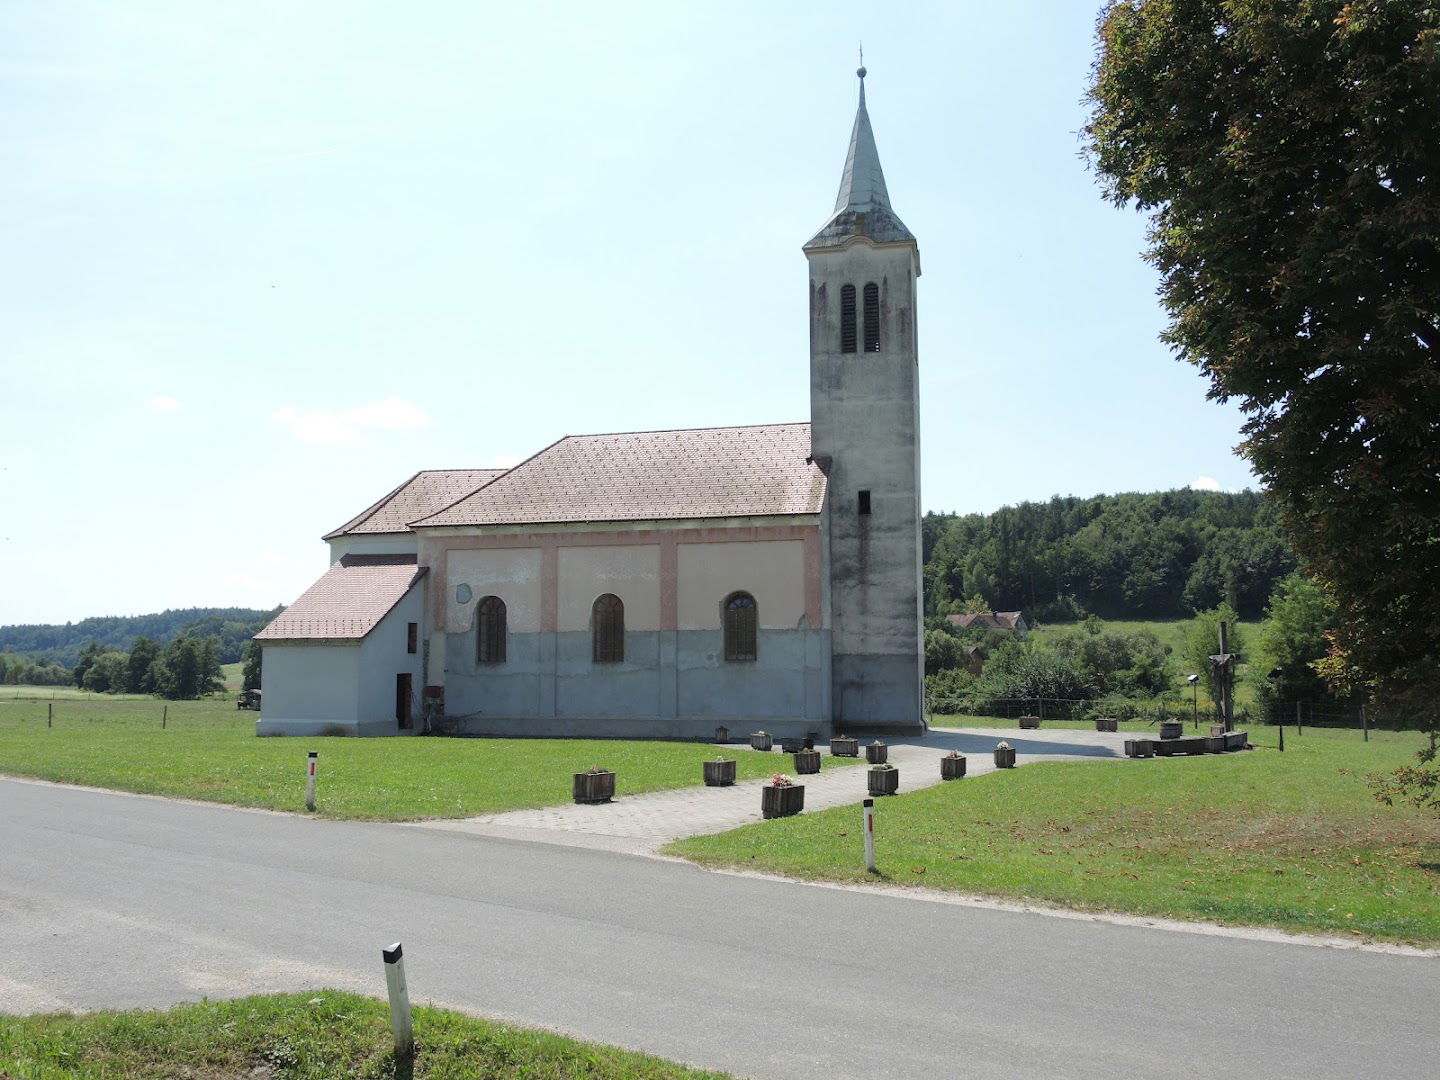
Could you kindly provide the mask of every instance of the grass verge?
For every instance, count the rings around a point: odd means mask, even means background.
[[[589,1080],[724,1077],[637,1053],[423,1007],[413,1009],[417,1048],[413,1063],[395,1060],[386,1004],[351,994],[324,991],[182,1005],[166,1011],[105,1012],[80,1016],[55,1014],[19,1018],[0,1015],[0,1075],[39,1080],[64,1077],[136,1077],[147,1078],[328,1080],[341,1076],[365,1078],[585,1078]]]
[[[1374,801],[1364,775],[1412,761],[1419,735],[1376,731],[1365,744],[1357,733],[1308,729],[1303,739],[1291,732],[1283,755],[1275,751],[1275,731],[1262,729],[1251,738],[1268,745],[1251,752],[1214,757],[1083,763],[1039,763],[877,801],[876,848],[879,877],[889,882],[1078,908],[1344,934],[1431,946],[1440,945],[1440,817],[1408,808],[1387,808]],[[705,865],[740,867],[812,879],[859,882],[875,879],[864,872],[858,811],[846,807],[679,841],[665,849]]]
[[[0,698],[0,773],[135,792],[197,799],[241,806],[303,812],[306,753],[318,751],[317,814],[325,817],[370,820],[408,820],[467,816],[566,803],[571,799],[571,775],[594,764],[616,770],[618,796],[702,784],[702,762],[720,752],[737,760],[737,779],[757,779],[794,768],[790,756],[696,743],[594,740],[403,738],[365,739],[337,737],[256,738],[254,713],[238,711],[230,698],[165,704],[149,697],[127,700],[93,696],[88,700],[33,701]],[[822,754],[823,768],[855,764]]]

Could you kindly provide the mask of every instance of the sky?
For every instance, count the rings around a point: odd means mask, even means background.
[[[197,606],[269,607],[293,601],[327,565],[322,536],[420,469],[510,466],[565,434],[795,421],[808,419],[807,241],[831,213],[856,105],[857,48],[863,41],[868,105],[893,207],[918,239],[923,507],[932,511],[984,512],[1050,495],[1255,486],[1235,450],[1241,414],[1206,398],[1207,382],[1157,339],[1166,322],[1144,251],[1146,219],[1106,202],[1080,151],[1098,0],[952,0],[940,3],[712,3],[250,2],[6,0],[0,21],[0,624],[61,622]]]

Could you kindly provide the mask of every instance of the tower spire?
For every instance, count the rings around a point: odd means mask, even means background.
[[[834,246],[853,236],[863,236],[880,243],[914,241],[913,236],[892,209],[866,104],[865,78],[868,73],[863,64],[863,44],[860,52],[861,64],[856,73],[859,80],[858,105],[841,180],[832,217],[806,245],[806,249]]]

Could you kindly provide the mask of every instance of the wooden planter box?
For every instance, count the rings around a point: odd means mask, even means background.
[[[997,768],[1011,768],[1015,767],[1016,759],[1016,752],[1013,747],[1003,748],[997,747],[994,752],[995,764]]]
[[[1210,736],[1205,738],[1205,753],[1218,754],[1225,752],[1225,740],[1223,735],[1218,736]]]
[[[1101,732],[1118,732],[1118,723],[1116,718],[1097,718],[1095,721],[1095,730]]]
[[[593,804],[608,802],[615,796],[615,773],[610,771],[575,773],[573,779],[573,798],[576,803]]]
[[[1019,725],[1021,729],[1039,729],[1040,725],[1040,717],[1036,716],[1021,716],[1019,719]]]
[[[899,770],[893,766],[887,765],[874,765],[867,770],[867,783],[869,794],[874,795],[895,795],[898,790]]]
[[[751,733],[750,740],[750,744],[753,749],[761,751],[769,751],[773,745],[773,738],[767,733],[761,732]]]
[[[852,737],[836,736],[830,740],[830,753],[836,757],[858,757],[858,740]]]
[[[871,764],[882,764],[887,762],[888,758],[888,746],[878,740],[865,746],[865,751],[867,762]]]
[[[1218,737],[1227,734],[1226,729],[1224,724],[1211,724],[1209,730],[1210,737]]]
[[[802,775],[819,773],[821,768],[821,759],[819,750],[811,749],[807,750],[803,749],[794,754],[794,767],[796,774]]]
[[[1247,749],[1248,743],[1248,733],[1243,731],[1237,731],[1235,732],[1228,732],[1223,735],[1226,750],[1231,751]]]
[[[767,819],[795,815],[803,810],[805,785],[776,786],[772,784],[767,784],[762,787],[762,816]]]
[[[941,757],[941,774],[942,780],[950,780],[962,778],[966,775],[966,759],[963,755],[955,758],[947,757]]]
[[[1126,739],[1124,745],[1126,757],[1137,758],[1150,758],[1154,756],[1154,743],[1148,739]]]
[[[1179,721],[1162,721],[1159,726],[1159,737],[1163,740],[1169,740],[1178,739],[1183,736],[1183,722]]]
[[[705,786],[729,786],[734,784],[736,779],[736,760],[708,760],[703,762],[703,771]]]
[[[782,738],[780,742],[782,753],[793,754],[812,748],[807,746],[805,738]]]

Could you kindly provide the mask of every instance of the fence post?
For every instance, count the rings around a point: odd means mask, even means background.
[[[1360,714],[1362,729],[1363,741],[1368,742],[1368,722],[1365,704],[1360,704]]]
[[[162,730],[166,730],[168,719],[168,704],[163,706],[162,717]]]
[[[308,752],[307,779],[305,797],[305,803],[307,810],[314,811],[315,805],[316,776],[318,752]]]
[[[396,942],[389,949],[382,949],[382,956],[385,966],[386,978],[395,1046],[396,1059],[409,1059],[413,1054],[414,1046],[411,1013],[403,965],[403,950],[400,942]]]
[[[863,801],[863,822],[865,855],[867,871],[873,873],[876,869],[874,849],[873,808],[874,802],[873,798],[868,798]]]
[[[1302,703],[1297,699],[1295,705],[1296,717],[1297,735],[1303,735],[1302,708]]]
[[[53,725],[53,701],[47,704],[47,729],[50,729]]]

